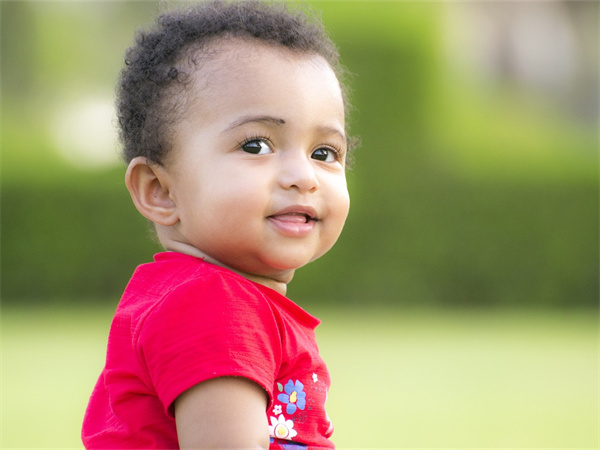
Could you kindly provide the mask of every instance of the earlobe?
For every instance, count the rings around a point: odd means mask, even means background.
[[[129,164],[125,177],[125,182],[135,206],[142,215],[156,224],[167,226],[175,225],[179,220],[175,203],[169,194],[168,177],[162,166],[148,162],[147,158],[143,157],[136,157]]]

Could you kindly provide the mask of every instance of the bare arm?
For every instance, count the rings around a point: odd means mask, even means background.
[[[175,416],[180,449],[268,449],[269,445],[268,421],[265,412],[267,405],[267,394],[259,385],[245,378],[229,377],[222,377],[203,382],[191,388],[178,397],[175,402]]]

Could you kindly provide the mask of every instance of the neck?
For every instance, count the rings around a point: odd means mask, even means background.
[[[171,241],[165,247],[166,250],[185,254],[203,259],[205,262],[225,268],[234,272],[249,280],[267,287],[285,296],[287,291],[287,285],[292,279],[294,272],[293,270],[274,275],[262,275],[244,272],[225,264],[191,245],[175,241]]]
[[[284,296],[286,296],[287,288],[287,282],[274,278],[244,273],[231,268],[229,269],[252,281],[267,287],[275,291]]]

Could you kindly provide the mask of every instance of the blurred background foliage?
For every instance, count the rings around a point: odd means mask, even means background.
[[[325,302],[334,305],[477,307],[510,306],[578,308],[598,305],[598,2],[549,2],[545,3],[363,2],[320,2],[314,3],[340,49],[353,93],[352,132],[363,140],[348,176],[352,199],[351,214],[339,243],[327,256],[299,271],[288,293],[300,303]],[[150,21],[161,6],[153,2],[37,2],[1,1],[2,102],[1,233],[2,301],[8,304],[55,300],[66,302],[116,302],[136,265],[148,261],[158,249],[145,222],[132,205],[123,182],[124,168],[119,161],[112,114],[113,88],[125,52],[137,27]]]

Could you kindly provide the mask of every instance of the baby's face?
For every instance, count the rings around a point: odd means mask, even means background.
[[[177,207],[179,222],[175,227],[178,242],[188,245],[223,264],[242,272],[270,277],[291,277],[294,270],[321,256],[330,249],[341,233],[349,208],[349,199],[345,175],[346,143],[343,100],[339,84],[330,67],[322,57],[294,54],[287,50],[231,39],[215,44],[218,51],[196,71],[191,97],[184,118],[175,126],[173,145],[166,166],[170,179],[170,194]]]

